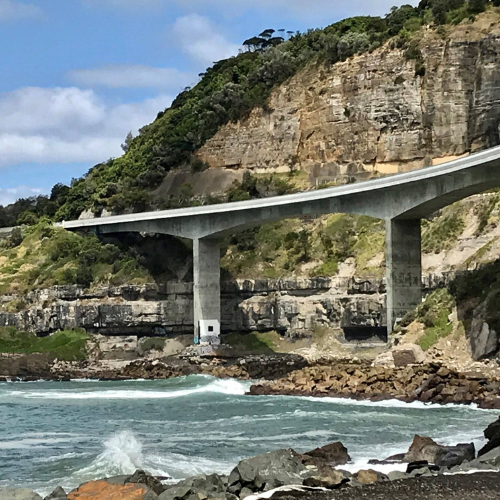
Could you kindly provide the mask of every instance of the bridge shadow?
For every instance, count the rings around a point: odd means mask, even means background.
[[[453,296],[457,304],[458,319],[463,322],[467,331],[470,331],[471,325],[474,315],[478,307],[484,307],[482,314],[488,321],[489,326],[496,331],[500,331],[500,258],[495,261],[484,265],[475,270],[459,272],[448,286],[448,290]]]
[[[107,235],[100,235],[101,242],[113,244],[122,250],[131,253],[139,264],[149,272],[157,285],[163,284],[169,281],[193,282],[192,241],[162,234],[150,235],[142,235],[138,233],[117,233]]]

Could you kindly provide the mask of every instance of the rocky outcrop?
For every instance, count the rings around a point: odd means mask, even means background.
[[[89,291],[77,286],[62,286],[30,292],[24,296],[5,295],[0,297],[0,326],[14,326],[20,330],[46,334],[59,330],[83,328],[89,332],[107,335],[156,335],[192,333],[192,283],[169,282],[161,285],[154,284],[135,286],[105,287]],[[318,326],[333,328],[342,328],[346,326],[373,327],[381,326],[385,323],[383,285],[382,280],[329,279],[309,279],[257,280],[240,280],[222,284],[222,331],[238,331],[242,332],[275,330],[285,333],[298,333],[309,332]],[[11,303],[24,303],[23,311],[7,312]]]
[[[45,335],[60,330],[82,328],[91,333],[109,335],[163,336],[169,334],[193,334],[193,304],[192,283],[178,282],[94,288],[90,291],[75,285],[61,286],[29,292],[25,295],[0,295],[0,327],[15,327],[19,330]],[[367,278],[305,278],[238,280],[221,283],[222,325],[223,332],[277,331],[283,334],[300,336],[309,333],[317,327],[340,329],[350,327],[366,328],[381,327],[386,324],[385,311],[385,283],[383,279]],[[453,278],[452,274],[423,276],[424,289],[429,290],[447,283]],[[11,312],[11,304],[23,307],[19,312]]]
[[[251,387],[250,393],[256,395],[269,395],[273,394],[325,396],[375,400],[394,398],[404,401],[412,401],[433,402],[442,404],[455,403],[469,404],[473,402],[484,408],[500,408],[500,379],[487,376],[477,372],[458,373],[436,364],[416,365],[400,368],[370,367],[359,362],[346,364],[339,362],[333,365],[319,364],[292,372],[282,379],[260,383]]]
[[[118,500],[154,500],[158,498],[158,495],[151,491],[147,486],[139,484],[115,484],[106,480],[89,482],[83,485],[68,495],[68,500],[81,500],[95,498],[95,499]]]
[[[450,467],[460,465],[465,461],[469,462],[475,459],[475,447],[473,443],[467,444],[459,444],[455,446],[444,446],[440,445],[430,438],[426,437],[422,437],[417,435],[404,458],[404,462],[417,462],[422,461],[442,467]]]
[[[455,27],[446,35],[430,29],[423,32],[420,45],[426,70],[425,76],[416,76],[415,61],[406,59],[404,50],[391,48],[390,43],[375,51],[358,56],[332,66],[312,64],[274,91],[266,110],[256,108],[246,120],[224,126],[199,152],[199,156],[214,168],[247,169],[256,172],[287,172],[293,170],[307,170],[312,185],[328,182],[343,182],[419,168],[499,143],[500,91],[496,69],[500,63],[500,27],[497,15],[485,14],[474,23]]]
[[[480,457],[487,454],[493,450],[497,449],[497,452],[500,453],[500,418],[488,427],[484,432],[485,437],[488,441],[486,445],[478,452],[478,456]]]
[[[414,364],[419,364],[424,362],[426,357],[424,352],[421,347],[415,344],[402,344],[395,347],[392,351],[392,357],[395,367],[402,367]]]
[[[122,362],[121,366],[85,362],[79,363],[72,363],[60,362],[51,366],[50,379],[63,380],[78,378],[88,378],[110,380],[146,379],[150,380],[166,379],[195,374],[205,374],[220,378],[235,378],[243,380],[258,379],[262,378],[272,380],[282,378],[292,371],[301,369],[308,366],[308,361],[300,355],[286,354],[271,355],[219,358],[208,359],[204,357],[185,355],[181,357],[174,356],[159,360],[137,360],[133,362]]]
[[[0,375],[7,377],[19,377],[25,379],[33,377],[36,378],[50,378],[51,374],[51,366],[55,359],[55,355],[47,353],[17,354],[10,354],[0,353]]]
[[[499,352],[500,348],[500,312],[497,305],[498,295],[496,291],[493,297],[489,297],[486,301],[475,308],[467,333],[470,341],[471,352],[473,359],[478,360],[486,358]]]
[[[248,459],[242,460],[231,473],[228,480],[228,491],[241,497],[247,496],[255,492],[265,491],[269,491],[284,485],[302,485],[305,479],[313,475],[312,470],[307,468],[300,459],[300,455],[291,449],[287,449],[268,453]]]

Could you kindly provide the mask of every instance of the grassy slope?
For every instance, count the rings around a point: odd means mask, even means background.
[[[71,361],[75,361],[84,360],[86,356],[86,345],[89,338],[83,330],[65,331],[57,332],[49,337],[40,338],[33,334],[22,332],[18,332],[14,329],[10,328],[2,328],[0,331],[0,353],[7,353],[29,354],[34,353],[50,353],[60,360]]]
[[[132,255],[122,251],[117,246],[101,243],[96,237],[82,237],[59,228],[52,228],[46,223],[42,223],[25,230],[25,234],[16,241],[12,239],[2,242],[0,248],[0,294],[13,293],[22,294],[37,288],[46,288],[56,285],[79,284],[85,286],[104,284],[144,283],[153,281],[147,270],[140,266]],[[24,308],[22,303],[15,302],[8,304],[11,310]]]

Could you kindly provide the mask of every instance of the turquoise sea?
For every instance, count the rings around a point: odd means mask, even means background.
[[[61,485],[70,489],[85,481],[115,475],[131,473],[138,468],[176,480],[203,472],[228,473],[240,459],[280,448],[292,447],[298,451],[304,451],[339,440],[347,447],[352,458],[351,470],[365,466],[370,458],[380,459],[407,450],[415,434],[430,436],[445,444],[475,441],[479,446],[483,441],[482,430],[498,417],[498,412],[459,406],[443,406],[389,401],[376,403],[334,399],[298,398],[278,396],[253,397],[244,395],[250,384],[234,380],[219,380],[206,376],[192,376],[162,381],[98,382],[94,381],[15,383],[0,384],[0,486],[28,487],[44,494]]]

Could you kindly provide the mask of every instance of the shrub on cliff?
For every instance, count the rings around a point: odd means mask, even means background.
[[[446,337],[452,333],[453,329],[453,325],[449,319],[451,313],[456,304],[454,298],[447,289],[438,289],[429,295],[421,306],[417,307],[416,320],[422,323],[425,327],[424,335],[419,339],[418,344],[425,350],[427,350],[438,342],[442,338]]]

